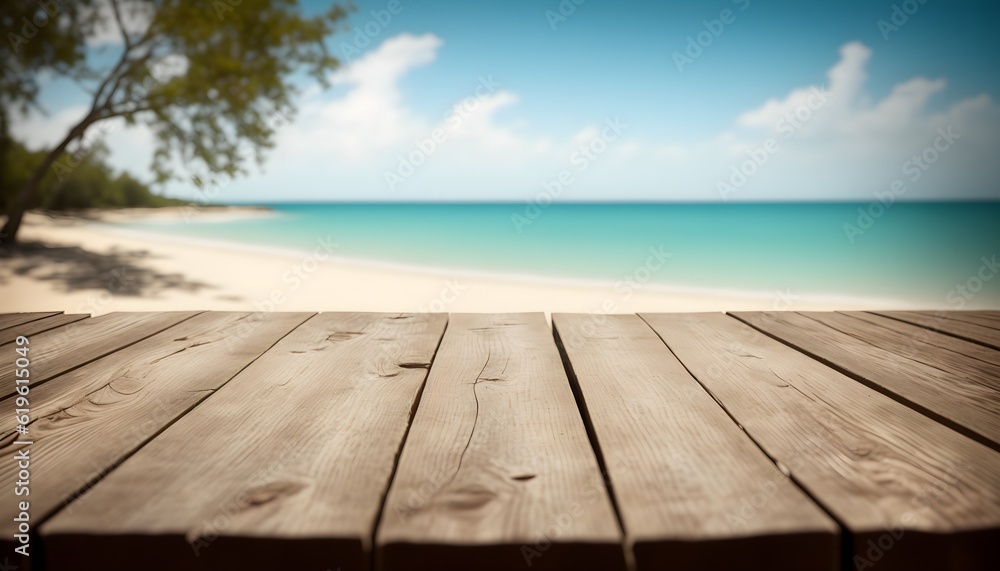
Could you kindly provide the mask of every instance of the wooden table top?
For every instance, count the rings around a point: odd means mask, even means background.
[[[55,312],[0,315],[0,387],[4,419],[0,570],[415,570],[841,570],[1000,570],[1000,311],[644,314],[634,315],[554,314],[550,324],[541,313],[489,314],[258,313],[194,312],[115,313],[94,318]]]

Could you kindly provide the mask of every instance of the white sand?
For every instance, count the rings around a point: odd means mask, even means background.
[[[603,313],[750,310],[810,310],[884,308],[901,305],[888,300],[806,299],[790,291],[753,294],[673,291],[647,284],[630,293],[612,283],[578,283],[510,276],[478,276],[457,271],[399,267],[339,259],[320,260],[294,252],[264,251],[156,234],[122,230],[116,222],[148,216],[159,218],[185,215],[177,208],[96,214],[87,218],[53,218],[32,212],[26,216],[19,240],[24,243],[41,242],[48,246],[79,247],[89,253],[61,261],[48,255],[2,261],[5,267],[0,282],[0,312],[57,310],[98,315],[118,311],[215,310],[312,311],[391,311],[502,312],[525,311]],[[226,210],[206,209],[194,215],[214,217],[269,215],[261,210],[236,208]],[[28,269],[29,259],[42,262]],[[25,272],[11,276],[11,269]]]

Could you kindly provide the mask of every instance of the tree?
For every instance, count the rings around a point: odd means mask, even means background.
[[[44,176],[28,207],[56,211],[89,208],[153,207],[164,206],[184,206],[189,202],[155,195],[146,184],[127,173],[117,173],[106,161],[109,152],[106,146],[96,142],[86,156],[70,173],[57,173],[51,170]],[[27,181],[46,157],[47,151],[32,151],[14,140],[6,156],[7,162],[0,164],[0,170],[9,184],[0,188],[0,210],[6,209],[17,189]]]
[[[26,32],[36,29],[35,36],[8,37],[16,64],[0,72],[0,103],[27,106],[36,103],[38,70],[46,68],[72,78],[86,87],[92,99],[88,110],[51,150],[8,205],[4,244],[13,243],[23,216],[47,172],[71,170],[95,143],[87,135],[114,118],[148,125],[158,139],[151,166],[157,183],[186,177],[198,183],[216,175],[234,176],[244,173],[251,158],[260,164],[277,128],[294,114],[292,102],[297,91],[292,79],[302,71],[326,87],[328,75],[339,63],[328,51],[324,42],[347,12],[337,5],[320,14],[307,17],[296,0],[215,0],[200,2],[185,0],[3,0],[0,21],[15,31],[21,22]],[[114,62],[102,67],[92,67],[98,58],[88,57],[88,42],[110,30],[116,33],[121,44]],[[184,164],[183,174],[170,165]]]
[[[4,32],[4,40],[10,51],[0,66],[0,162],[5,168],[0,171],[0,188],[6,189],[15,180],[9,168],[13,163],[10,156],[17,151],[9,133],[10,111],[27,112],[34,107],[38,93],[38,71],[50,71],[62,76],[77,78],[82,71],[80,64],[84,58],[84,39],[93,34],[96,19],[91,0],[82,0],[61,5],[54,2],[41,2],[29,0],[7,0],[0,4],[0,23]],[[46,25],[58,14],[60,25]]]

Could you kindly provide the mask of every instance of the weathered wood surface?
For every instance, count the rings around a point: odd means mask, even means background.
[[[946,319],[960,321],[994,329],[1000,329],[1000,318],[988,312],[964,311],[936,312],[932,311],[920,311],[916,313],[933,317],[943,317]]]
[[[166,313],[113,313],[71,324],[33,336],[30,340],[30,386],[35,386],[57,375],[100,358],[164,330],[193,316],[199,312],[170,312]],[[15,391],[15,359],[0,360],[0,398],[11,397]]]
[[[13,443],[18,440],[30,440],[31,477],[30,512],[36,526],[92,485],[161,430],[218,389],[312,314],[260,314],[215,312],[204,313],[98,361],[52,379],[30,392],[34,421],[28,425],[28,435],[9,433],[0,442],[0,456],[13,457],[26,447]],[[14,518],[20,512],[14,491],[19,467],[13,462],[0,463],[0,498],[0,543],[7,553],[13,551]],[[14,410],[14,398],[0,402],[0,410]],[[22,569],[30,562],[21,561]]]
[[[374,528],[405,432],[447,319],[444,315],[356,314],[319,314],[293,331],[236,377],[146,445],[67,509],[55,515],[41,530],[50,570],[294,569],[304,571],[335,569],[346,571],[368,568]]]
[[[837,570],[840,549],[837,525],[776,467],[681,364],[645,322],[635,315],[595,316],[580,314],[553,314],[553,326],[567,359],[567,366],[607,469],[627,536],[627,546],[633,551],[637,570],[680,569],[710,569],[773,570],[788,569]]]
[[[942,570],[985,570],[1000,567],[1000,552],[995,547],[1000,538],[1000,453],[963,435],[765,335],[730,316],[719,314],[648,314],[643,317],[684,364],[770,457],[783,466],[797,483],[836,518],[850,534],[846,562],[852,568],[867,568],[869,563],[887,571],[922,568]]]
[[[62,312],[25,312],[23,313],[12,313],[0,314],[0,330],[6,329],[55,315]]]
[[[1000,330],[964,321],[948,318],[949,312],[936,312],[929,314],[907,311],[879,311],[875,313],[951,335],[988,346],[995,349],[1000,349]]]
[[[1000,367],[965,357],[921,341],[846,315],[829,312],[793,313],[735,312],[735,317],[872,387],[995,449],[1000,451]]]
[[[385,571],[428,569],[444,570],[577,569],[625,570],[625,562],[618,522],[550,330],[542,313],[534,314],[472,314],[452,315],[409,433],[386,504],[376,541],[378,568]]]
[[[983,345],[902,321],[872,313],[856,311],[842,313],[903,335],[910,339],[915,340],[914,347],[918,347],[925,343],[976,360],[1000,366],[1000,351]],[[907,357],[915,359],[920,359],[919,353],[915,350]]]
[[[81,321],[89,317],[87,314],[56,314],[29,322],[21,325],[0,330],[0,345],[12,343],[20,336],[24,336],[30,338],[37,334],[76,322]]]
[[[1000,568],[1000,453],[959,431],[984,438],[1000,411],[994,396],[1000,384],[1000,351],[989,344],[1000,312],[867,312],[782,314],[755,323],[781,342],[724,313],[627,316],[555,315],[551,331],[540,315],[417,315],[349,313],[315,315],[214,313],[122,314],[85,319],[43,312],[0,330],[0,342],[16,331],[32,331],[30,404],[13,399],[15,346],[0,363],[0,407],[12,416],[0,429],[3,536],[0,568],[98,570],[372,569],[623,569],[898,569],[975,570]],[[11,557],[16,501],[32,501],[32,559]],[[15,473],[15,452],[31,448],[30,474]],[[15,432],[14,411],[30,406],[28,435]],[[13,495],[20,478],[30,476],[31,498]]]

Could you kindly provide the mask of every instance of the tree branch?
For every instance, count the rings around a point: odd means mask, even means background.
[[[126,51],[131,50],[131,41],[128,35],[123,22],[117,0],[109,0],[114,14],[115,19],[121,33]]]
[[[97,110],[104,91],[110,82],[117,77],[121,69],[127,62],[127,57],[131,48],[123,49],[121,57],[109,74],[105,78],[98,87],[93,96],[93,101],[90,112],[93,112]]]
[[[118,117],[124,117],[134,115],[145,112],[154,110],[154,106],[142,106],[132,109],[107,109],[105,113],[101,114],[100,120],[110,119]]]
[[[94,98],[91,111],[96,111],[103,105],[107,104],[124,75],[133,69],[135,61],[130,61],[129,57],[135,49],[154,39],[152,31],[156,15],[144,33],[137,41],[133,42],[128,37],[121,20],[116,0],[112,0],[112,4],[119,27],[125,41],[121,55],[118,61],[102,82],[94,93]],[[104,91],[113,79],[115,84],[110,95],[104,97],[104,104],[99,103],[104,95]],[[155,46],[151,46],[146,55],[137,61],[144,61],[148,60]]]

